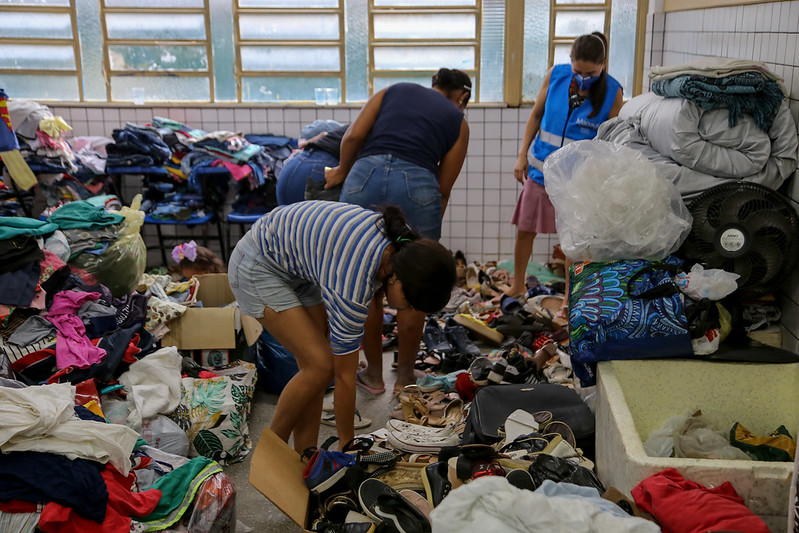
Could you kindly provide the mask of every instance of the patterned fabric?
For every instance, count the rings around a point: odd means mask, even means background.
[[[681,294],[676,287],[670,292],[671,276],[663,264],[676,266],[681,263],[673,257],[663,262],[651,262],[644,260],[574,264],[570,270],[569,322],[570,336],[570,348],[574,372],[580,379],[582,386],[594,386],[596,362],[606,360],[694,356]],[[634,297],[628,291],[628,283],[635,296],[653,289],[665,291],[667,295],[651,297]],[[636,277],[643,270],[643,275]]]
[[[189,457],[195,457],[201,455],[217,461],[221,464],[226,465],[242,461],[251,450],[251,440],[249,434],[248,421],[256,378],[256,367],[253,363],[238,361],[234,364],[216,368],[212,371],[220,376],[204,379],[186,377],[182,379],[182,396],[180,404],[176,410],[168,416],[177,423],[187,433],[190,444]]]

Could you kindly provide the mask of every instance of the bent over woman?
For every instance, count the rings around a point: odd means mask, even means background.
[[[354,437],[355,385],[359,348],[372,298],[385,298],[396,308],[436,312],[446,305],[456,278],[454,261],[448,250],[435,241],[422,238],[408,226],[399,209],[390,205],[377,212],[350,204],[320,201],[306,201],[276,208],[258,220],[239,242],[231,255],[228,269],[231,288],[243,313],[255,317],[297,360],[299,371],[289,382],[280,395],[270,427],[285,442],[293,434],[293,447],[299,451],[317,445],[324,391],[335,377],[335,415],[337,431],[342,446]]]

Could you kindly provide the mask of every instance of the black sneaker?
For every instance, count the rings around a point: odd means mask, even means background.
[[[444,331],[449,341],[454,347],[458,351],[463,355],[472,358],[481,356],[481,350],[468,338],[467,329],[456,322],[451,316],[447,320]]]
[[[453,345],[447,340],[447,336],[444,331],[439,325],[437,320],[432,317],[428,317],[423,333],[423,339],[426,346],[429,351],[435,351],[444,354],[450,353],[454,350]]]
[[[439,505],[444,498],[451,490],[451,484],[448,478],[448,469],[447,462],[441,462],[433,463],[425,467],[421,472],[421,476],[425,491],[428,503],[434,508]]]

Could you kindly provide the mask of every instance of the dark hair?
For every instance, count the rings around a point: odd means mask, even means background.
[[[197,255],[194,261],[184,257],[176,266],[176,271],[181,274],[183,267],[191,267],[193,270],[204,273],[223,273],[227,272],[227,267],[209,248],[202,246],[196,246]]]
[[[604,64],[608,56],[608,43],[607,39],[603,33],[597,31],[590,34],[581,35],[574,40],[571,50],[571,58],[574,60],[585,61],[597,64]],[[592,111],[588,118],[596,116],[600,110],[606,96],[607,88],[607,73],[604,65],[599,78],[590,88],[588,97],[592,106]]]
[[[402,284],[403,293],[407,301],[413,308],[426,313],[434,313],[443,308],[449,300],[452,289],[456,282],[455,262],[450,252],[442,245],[435,240],[423,238],[408,225],[400,209],[392,204],[378,208],[382,213],[385,224],[384,233],[394,246],[394,251],[390,257],[391,269]]]
[[[441,68],[436,74],[432,76],[432,86],[437,87],[448,93],[458,90],[466,90],[469,94],[465,96],[463,103],[466,104],[471,96],[472,84],[470,77],[463,71],[456,69]]]

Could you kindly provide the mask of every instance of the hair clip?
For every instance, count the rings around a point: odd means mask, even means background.
[[[172,258],[178,263],[182,261],[185,258],[192,262],[196,261],[197,255],[197,245],[195,241],[191,240],[189,242],[175,246],[171,253]]]

